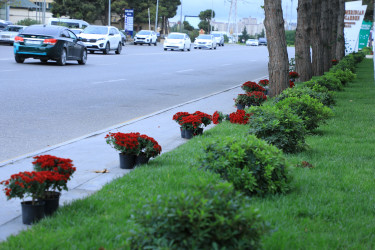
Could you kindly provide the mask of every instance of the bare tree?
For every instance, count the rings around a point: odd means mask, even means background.
[[[300,75],[299,81],[303,81],[307,81],[311,79],[312,75],[312,68],[310,48],[310,37],[312,29],[311,26],[311,14],[312,0],[298,0],[298,7],[297,11],[298,15],[296,35],[295,48],[295,56],[296,70]]]
[[[267,38],[267,42],[269,54],[269,62],[268,66],[270,82],[270,96],[275,96],[281,93],[285,89],[289,87],[288,77],[289,63],[288,58],[283,15],[281,3],[281,0],[264,0],[265,18],[264,24],[265,24]]]

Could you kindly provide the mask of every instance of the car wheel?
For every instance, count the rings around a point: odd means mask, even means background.
[[[85,65],[87,61],[87,51],[85,50],[83,50],[81,60],[78,60],[78,63],[81,65]]]
[[[116,54],[120,54],[122,50],[122,46],[120,42],[117,49],[115,52]]]
[[[136,41],[135,43],[134,41],[134,45],[137,45]]]
[[[23,63],[25,59],[21,56],[17,54],[15,56],[15,61],[18,63]]]
[[[197,47],[194,47],[194,49],[197,49]]]
[[[110,46],[108,42],[107,43],[105,49],[103,50],[103,54],[108,54],[110,50]]]
[[[224,43],[221,45],[224,46]]]
[[[214,48],[216,51],[217,47],[217,46],[215,46]]]
[[[147,45],[151,46],[152,45],[152,41],[149,41],[151,42]]]
[[[191,51],[191,44],[190,46],[187,50],[187,51]]]
[[[182,50],[181,48],[181,51],[185,51],[185,44]]]
[[[40,59],[41,63],[45,64],[46,63],[48,62],[48,59]]]
[[[157,46],[157,41],[155,41],[154,46]]]
[[[167,51],[166,47],[165,49],[164,47],[164,51]]]
[[[201,49],[201,47],[198,48]]]
[[[66,63],[66,50],[64,47],[61,52],[60,58],[57,60],[57,64],[61,66],[64,66]]]

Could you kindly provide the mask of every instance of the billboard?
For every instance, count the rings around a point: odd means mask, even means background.
[[[345,55],[358,51],[359,35],[363,20],[367,7],[367,5],[362,5],[362,1],[355,1],[351,2],[345,2],[345,16],[344,20],[345,24],[344,30],[345,42]]]
[[[134,26],[134,9],[125,9],[124,22],[124,28],[125,32],[131,36],[133,36]]]
[[[359,35],[359,40],[358,49],[361,50],[365,47],[367,47],[369,37],[372,26],[372,22],[364,21],[363,21]]]

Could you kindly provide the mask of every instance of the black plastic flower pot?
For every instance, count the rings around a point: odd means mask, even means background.
[[[120,168],[123,169],[133,169],[135,165],[136,155],[133,155],[121,153],[119,155],[120,164]]]
[[[23,201],[25,202],[21,202],[22,212],[22,220],[23,224],[29,225],[33,224],[37,222],[41,219],[45,217],[45,202],[43,201],[36,201],[35,204],[32,204],[32,201]]]

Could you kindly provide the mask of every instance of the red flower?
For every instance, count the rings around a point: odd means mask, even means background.
[[[186,112],[178,112],[173,116],[173,120],[175,120],[178,124],[181,120],[183,116],[184,117],[190,115],[190,113]]]
[[[260,105],[261,104],[265,101],[267,100],[267,96],[262,92],[258,91],[254,91],[252,92],[248,92],[247,94],[249,97],[251,103],[256,105]]]
[[[296,72],[293,71],[289,72],[289,77],[292,78],[298,78],[299,76],[300,75]]]
[[[212,116],[212,120],[214,124],[217,124],[221,123],[224,118],[224,116],[221,112],[217,111],[216,110]]]
[[[240,87],[247,92],[256,91],[260,91],[264,92],[267,90],[265,89],[261,86],[254,82],[250,81],[246,82]]]
[[[252,114],[248,114],[243,110],[237,110],[236,112],[232,113],[229,115],[230,121],[231,123],[242,124],[247,124],[251,115]]]
[[[138,133],[124,133],[119,132],[115,133],[110,133],[106,135],[106,142],[111,145],[117,150],[118,150],[122,153],[124,153],[138,155],[140,151],[139,145],[138,138],[141,135]]]
[[[293,88],[295,85],[293,81],[289,81],[290,87],[291,88]]]
[[[267,79],[263,79],[265,80],[260,80],[258,84],[262,86],[268,86],[269,84],[269,80]]]

